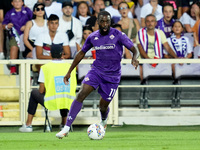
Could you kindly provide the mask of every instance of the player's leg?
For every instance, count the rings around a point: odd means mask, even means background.
[[[58,133],[57,132],[56,137],[60,138],[61,139],[68,134],[71,126],[77,115],[80,111],[82,107],[82,103],[87,96],[94,90],[94,87],[91,86],[86,84],[82,84],[81,88],[77,95],[76,99],[73,101],[67,118],[67,122],[63,129]]]
[[[109,106],[110,102],[111,101],[107,101],[105,100],[101,97],[99,104],[99,106],[101,117],[101,122],[100,123],[104,128],[105,130],[107,127],[107,120],[108,114],[110,110]]]
[[[100,124],[104,127],[105,130],[107,126],[107,119],[109,111],[110,110],[109,107],[108,107],[114,96],[116,92],[118,87],[118,83],[112,83],[104,81],[100,84],[98,91],[101,96],[100,103],[99,102],[99,107],[101,115],[101,120]]]

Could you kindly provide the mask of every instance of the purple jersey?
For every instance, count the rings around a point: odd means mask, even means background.
[[[174,19],[171,19],[171,22],[168,24],[167,25],[164,21],[164,18],[163,18],[158,21],[157,22],[156,28],[162,30],[165,34],[167,38],[171,36],[172,30],[172,26],[175,21]]]
[[[28,7],[22,7],[21,11],[20,12],[16,12],[14,8],[7,12],[4,19],[2,24],[5,25],[11,23],[15,26],[14,27],[17,31],[20,36],[23,32],[19,29],[21,29],[21,27],[25,25],[27,21],[31,20],[32,18],[33,13],[32,12]]]
[[[86,40],[85,44],[83,46],[82,51],[86,53],[90,48],[94,47],[96,51],[96,59],[93,64],[92,67],[99,75],[107,81],[110,82],[115,83],[119,83],[121,75],[121,64],[120,64],[123,52],[123,45],[128,49],[129,49],[134,46],[133,45],[132,41],[127,37],[125,33],[119,31],[113,28],[110,28],[109,34],[104,36],[99,33],[99,30],[92,33],[89,36]]]

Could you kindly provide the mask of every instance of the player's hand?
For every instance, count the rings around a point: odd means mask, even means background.
[[[139,61],[136,59],[132,59],[131,65],[132,64],[135,68],[136,70],[139,64]]]
[[[69,83],[70,73],[67,73],[64,77],[64,82],[67,86]]]

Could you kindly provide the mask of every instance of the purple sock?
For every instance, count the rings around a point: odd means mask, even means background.
[[[102,113],[101,114],[101,118],[102,120],[106,120],[108,116],[108,114],[110,110],[110,108],[108,107],[106,112]]]
[[[67,122],[66,125],[70,127],[73,122],[75,119],[77,115],[81,109],[82,107],[82,103],[77,101],[78,100],[74,100],[72,103],[69,113],[67,118]]]

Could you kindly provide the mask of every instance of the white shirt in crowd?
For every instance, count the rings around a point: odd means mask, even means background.
[[[33,8],[35,4],[35,2],[36,4],[38,0],[24,0],[24,1],[25,6],[29,7],[33,12]]]
[[[183,25],[188,24],[192,27],[191,28],[193,27],[196,22],[197,21],[192,18],[186,13],[185,13],[181,16],[180,21]]]
[[[142,8],[141,7],[140,18],[144,18],[148,15],[152,13],[153,8],[150,3],[145,4]],[[161,19],[163,16],[162,10],[162,6],[158,4],[157,7],[157,8],[154,15],[155,15],[155,16],[157,20],[157,21]]]
[[[68,38],[68,37],[65,33],[59,32],[57,30],[57,32],[52,42],[51,38],[49,34],[49,31],[46,32],[44,32],[40,34],[39,35],[34,44],[37,46],[39,46],[43,47],[43,55],[48,56],[50,56],[50,46],[53,44],[63,44],[61,45],[65,46],[69,45]]]
[[[74,17],[72,17],[73,21],[72,19],[73,23],[72,30],[74,34],[74,37],[69,41],[69,45],[70,47],[72,46],[76,46],[76,43],[80,44],[79,45],[81,44],[82,36],[82,25],[81,21]],[[67,22],[66,20],[65,22],[61,16],[59,19],[59,24],[58,31],[59,31],[66,34],[67,30],[71,30],[71,21]]]
[[[186,55],[193,52],[193,48],[188,38],[189,37],[183,36],[185,38],[187,45],[187,49],[186,47],[187,52],[184,57],[188,56]],[[182,52],[181,50],[183,49],[182,46],[182,42],[181,38],[178,39],[176,38],[178,44],[176,45],[179,45],[179,50]],[[167,38],[168,43],[169,45],[175,53],[176,53],[176,52],[173,46],[170,38]],[[164,51],[165,54],[168,54],[166,53],[168,52]]]
[[[90,16],[85,17],[81,16],[79,16],[79,20],[81,21],[83,27],[84,26],[86,25],[87,18],[88,20],[90,18]]]
[[[51,2],[53,3],[49,6],[45,6],[45,11],[48,18],[51,14],[54,14],[58,16],[59,17],[61,17],[63,15],[62,8],[62,4],[54,1],[55,2]]]

